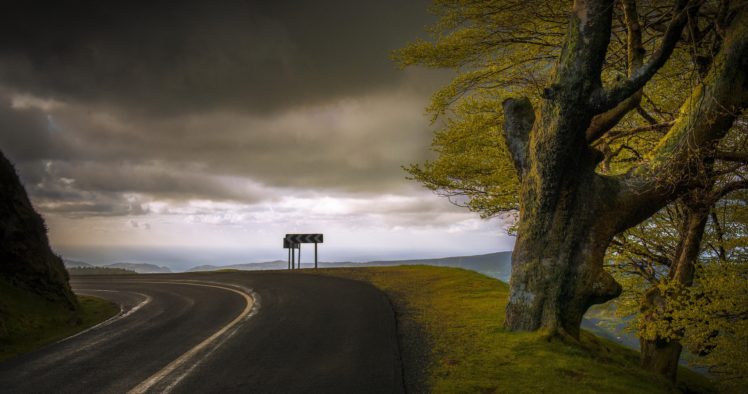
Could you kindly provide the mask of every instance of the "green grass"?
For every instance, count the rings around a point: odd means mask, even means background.
[[[638,367],[638,353],[586,332],[582,333],[580,343],[567,343],[557,339],[550,340],[541,334],[509,332],[503,328],[504,313],[509,287],[504,283],[475,272],[452,268],[417,266],[348,268],[305,271],[366,281],[384,291],[390,299],[396,312],[403,359],[406,383],[410,392],[461,393],[619,393],[712,392],[711,383],[700,375],[681,369],[679,387],[673,387],[669,382]]]
[[[43,297],[12,286],[0,279],[0,361],[6,360],[20,354],[25,353],[79,332],[111,317],[119,312],[119,307],[115,304],[99,298],[87,296],[78,296],[79,308],[75,311]]]

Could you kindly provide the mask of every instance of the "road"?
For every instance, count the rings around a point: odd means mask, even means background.
[[[403,388],[394,314],[385,295],[367,283],[307,274],[276,272],[227,272],[193,274],[74,277],[71,282],[76,292],[109,299],[121,305],[122,311],[118,316],[81,334],[0,364],[0,392],[93,393],[157,392],[190,393],[202,392],[301,393],[400,393]]]

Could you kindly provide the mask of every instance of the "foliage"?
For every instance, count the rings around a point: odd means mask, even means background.
[[[642,337],[652,339],[657,337],[680,341],[694,356],[688,359],[692,364],[708,368],[728,390],[743,391],[748,388],[748,354],[744,351],[748,346],[748,218],[747,191],[739,191],[728,195],[714,206],[707,224],[696,269],[694,286],[685,286],[669,277],[669,265],[681,236],[682,207],[677,204],[670,205],[649,220],[619,236],[609,254],[612,270],[618,280],[625,284],[626,291],[618,301],[620,316],[638,315],[637,323],[631,327]],[[657,287],[667,300],[665,308],[645,318],[639,314],[640,303],[645,293],[652,287]],[[730,172],[730,178],[741,177],[740,173]]]
[[[455,76],[452,81],[434,94],[428,109],[435,120],[442,119],[431,144],[437,159],[405,166],[410,178],[454,202],[486,217],[518,209],[518,178],[501,132],[501,126],[504,121],[500,103],[509,96],[529,96],[536,109],[545,89],[550,83],[567,29],[569,3],[563,2],[500,0],[434,0],[431,10],[440,20],[429,29],[430,40],[418,40],[394,53],[394,59],[402,66],[420,65],[454,70]],[[713,28],[701,25],[703,37],[679,45],[668,62],[644,89],[642,100],[634,111],[622,118],[613,130],[593,145],[607,157],[599,168],[603,173],[620,174],[646,159],[647,152],[654,148],[677,116],[679,108],[699,80],[705,57],[712,55],[718,36]],[[618,1],[602,78],[605,83],[612,84],[626,76],[629,63],[627,56],[627,31],[622,8]],[[647,53],[654,53],[662,38],[663,24],[671,10],[670,2],[640,2],[639,13],[642,17],[642,42]],[[703,6],[713,14],[718,5],[715,1]]]
[[[498,110],[506,92],[536,96],[548,82],[549,72],[559,53],[566,24],[565,5],[561,2],[501,0],[496,1],[435,0],[432,10],[440,19],[430,30],[432,41],[419,40],[396,52],[393,57],[403,66],[419,64],[434,68],[446,68],[456,71],[452,82],[435,93],[428,109],[436,119],[444,118],[441,129],[435,134],[431,147],[438,157],[434,160],[405,167],[410,177],[458,205],[464,206],[487,217],[518,209],[518,180],[500,129],[504,115]]]
[[[395,310],[404,364],[406,384],[409,392],[466,393],[556,393],[566,393],[570,390],[580,393],[638,393],[671,392],[674,387],[667,381],[639,368],[636,353],[585,332],[579,344],[550,339],[541,333],[510,332],[503,327],[503,319],[497,319],[496,311],[505,309],[509,287],[504,283],[474,272],[460,269],[423,266],[402,266],[397,267],[337,268],[301,272],[305,274],[322,274],[361,280],[371,283],[386,293]],[[711,392],[709,384],[702,376],[683,370],[679,390],[695,392]]]

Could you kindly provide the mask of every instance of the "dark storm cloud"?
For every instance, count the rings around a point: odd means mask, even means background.
[[[332,97],[350,95],[396,85],[402,76],[388,58],[389,52],[416,37],[431,20],[426,13],[427,1],[379,0],[375,1],[317,0],[293,1],[64,1],[26,1],[5,3],[0,18],[0,78],[5,85],[41,96],[128,108],[149,113],[178,113],[227,107],[254,112],[282,109],[291,106],[328,100]]]
[[[38,108],[13,108],[9,98],[3,97],[0,91],[0,146],[11,158],[16,163],[43,159],[59,158],[69,155],[69,150],[65,145],[55,134],[55,125],[45,112]]]
[[[431,129],[423,112],[430,92],[445,79],[441,72],[397,71],[388,54],[420,34],[431,19],[425,11],[429,1],[378,0],[374,1],[317,0],[289,1],[76,1],[17,1],[5,4],[0,15],[0,147],[17,166],[35,202],[43,211],[73,217],[137,215],[150,213],[151,203],[176,205],[194,200],[227,201],[256,206],[289,197],[348,196],[373,200],[377,195],[413,192],[400,166],[425,160]],[[419,203],[412,220],[428,221],[436,207]],[[353,203],[360,211],[377,210],[372,205]],[[383,212],[405,218],[407,213]]]

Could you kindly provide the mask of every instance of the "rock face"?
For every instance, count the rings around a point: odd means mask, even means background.
[[[51,300],[63,302],[71,309],[77,309],[77,302],[68,282],[69,277],[60,257],[54,254],[49,245],[46,226],[41,216],[35,211],[17,174],[14,167],[0,151],[0,278],[13,285],[41,295]]]

